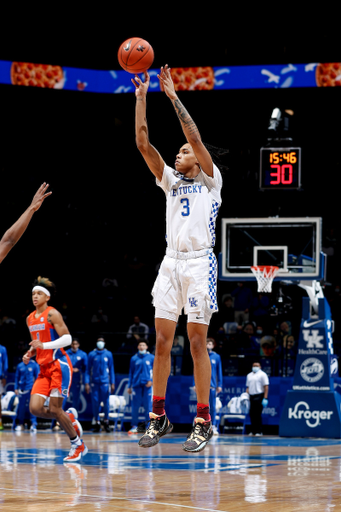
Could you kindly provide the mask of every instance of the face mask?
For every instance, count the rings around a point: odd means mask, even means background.
[[[139,350],[139,354],[141,354],[142,355],[147,353],[147,350]]]
[[[261,330],[257,330],[256,333],[258,335],[262,335],[263,333],[263,331]]]
[[[78,351],[78,348],[71,348],[71,349],[74,353]]]
[[[97,347],[100,351],[101,350],[104,348],[105,344],[105,342],[103,341],[98,341],[97,343]]]
[[[255,373],[256,373],[261,369],[258,367],[252,367],[252,371]]]

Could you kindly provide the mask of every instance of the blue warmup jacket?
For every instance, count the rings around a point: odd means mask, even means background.
[[[210,383],[211,388],[215,388],[219,387],[223,388],[223,383],[222,366],[221,359],[220,355],[213,351],[212,350],[209,354],[210,359],[211,363],[212,372],[211,373],[211,385]]]
[[[29,391],[31,390],[40,370],[39,366],[34,360],[30,360],[27,365],[23,362],[19,363],[16,370],[15,377],[15,387],[14,389],[22,391]]]
[[[89,383],[88,366],[88,354],[80,349],[78,349],[75,353],[71,348],[66,351],[71,361],[73,368],[76,368],[80,371],[76,372],[73,372],[72,385],[76,385],[80,384],[81,379],[83,384]]]
[[[92,383],[97,384],[111,384],[115,383],[114,365],[112,353],[106,349],[100,350],[96,348],[88,354],[88,377]]]
[[[223,383],[222,366],[221,359],[220,355],[213,351],[212,350],[209,354],[211,365],[211,380],[210,387],[215,389],[219,387],[223,388]],[[193,385],[195,385],[194,378],[193,379]]]
[[[0,379],[7,379],[8,364],[8,360],[7,351],[5,347],[1,345],[0,346]]]
[[[132,388],[136,387],[140,385],[145,385],[148,381],[152,381],[153,377],[153,368],[154,356],[148,352],[145,354],[136,353],[131,359],[130,364],[128,388]]]

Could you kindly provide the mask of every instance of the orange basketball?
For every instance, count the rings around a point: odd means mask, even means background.
[[[126,71],[133,74],[141,73],[150,68],[154,60],[154,52],[152,47],[146,40],[136,37],[128,39],[121,44],[118,53],[118,60],[121,67]]]

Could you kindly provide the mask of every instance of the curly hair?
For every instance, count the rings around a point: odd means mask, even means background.
[[[227,165],[223,163],[223,159],[228,155],[229,151],[228,149],[220,148],[211,145],[207,143],[203,142],[204,145],[208,151],[212,159],[213,163],[217,166],[221,173],[221,174],[225,174],[223,173],[229,170],[229,169]],[[180,172],[175,170],[174,175],[179,178],[183,176]]]
[[[219,148],[211,145],[207,143],[203,142],[204,145],[210,154],[213,162],[219,169],[222,173],[226,171],[228,171],[228,166],[223,163],[223,160],[229,152],[229,149]]]
[[[55,295],[56,291],[56,287],[55,285],[49,278],[38,276],[37,280],[36,278],[33,284],[33,287],[39,285],[44,287],[50,292],[51,296]]]

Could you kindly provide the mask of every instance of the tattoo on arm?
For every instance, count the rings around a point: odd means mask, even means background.
[[[49,322],[52,326],[53,324],[52,317],[52,313],[50,312],[49,311],[47,318],[48,324]]]
[[[178,99],[174,101],[174,107],[181,123],[190,136],[194,134],[199,135],[199,132],[197,127],[193,120],[185,108],[182,104],[179,99]]]

